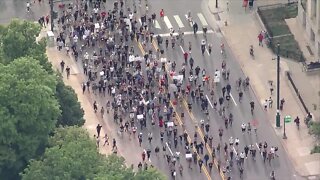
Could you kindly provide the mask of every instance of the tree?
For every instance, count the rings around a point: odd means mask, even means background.
[[[27,21],[15,20],[14,20],[7,26],[6,26],[4,30],[1,30],[2,34],[0,37],[1,37],[2,47],[5,58],[5,62],[8,63],[17,58],[25,56],[29,51],[31,49],[35,49],[37,45],[35,38],[39,35],[41,29],[40,24]]]
[[[113,180],[155,180],[153,179],[165,180],[164,176],[159,173],[155,169],[139,172],[135,175],[132,169],[126,167],[124,163],[124,158],[113,155],[106,156],[99,154],[94,141],[89,136],[87,131],[78,127],[60,127],[54,132],[54,136],[50,138],[49,145],[44,154],[39,160],[31,160],[29,165],[21,174],[23,180],[30,180],[63,179],[67,180],[72,179],[85,179],[106,180],[104,179]]]
[[[93,179],[103,172],[107,174],[110,179],[127,179],[133,176],[133,172],[128,169],[124,166],[123,159],[113,156],[106,157],[98,153],[94,140],[90,139],[86,130],[78,127],[62,127],[56,129],[54,136],[49,139],[49,146],[40,160],[32,160],[28,166],[21,175],[23,180],[62,179],[68,180],[69,179]]]
[[[54,129],[57,119],[60,114],[59,105],[55,97],[56,77],[49,74],[43,69],[39,63],[32,58],[28,57],[20,58],[6,65],[0,64],[0,119],[1,123],[0,130],[0,179],[8,179],[8,175],[17,175],[19,171],[23,168],[30,159],[35,157],[44,147],[47,142],[49,133]]]
[[[61,111],[61,115],[58,120],[57,125],[58,127],[59,125],[66,126],[72,126],[74,125],[81,126],[83,125],[85,121],[83,117],[84,113],[83,109],[82,109],[77,97],[76,93],[74,91],[70,86],[66,86],[63,82],[61,78],[59,78],[58,81],[56,89],[56,96],[59,102]]]
[[[140,171],[135,175],[134,179],[137,180],[163,180],[167,179],[164,175],[154,168],[149,168],[146,170]]]
[[[52,64],[48,60],[46,54],[46,39],[39,40],[41,41],[36,42],[36,38],[39,34],[41,29],[40,24],[27,21],[14,20],[7,26],[0,26],[0,38],[1,46],[0,50],[2,59],[1,62],[6,64],[11,62],[17,58],[21,57],[30,56],[38,61],[42,65],[44,69],[53,74]]]

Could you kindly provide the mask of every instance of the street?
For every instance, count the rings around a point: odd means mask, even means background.
[[[262,157],[259,154],[256,161],[250,159],[246,161],[244,175],[244,179],[269,179],[270,173],[274,169],[278,178],[285,179],[297,179],[291,164],[279,141],[267,119],[261,104],[264,102],[258,102],[255,96],[251,90],[245,92],[242,103],[238,102],[238,93],[236,88],[232,88],[231,93],[232,100],[226,114],[232,113],[234,116],[233,126],[224,131],[222,142],[228,142],[229,137],[239,138],[240,142],[239,148],[241,153],[245,145],[251,145],[258,146],[259,142],[267,142],[269,147],[274,146],[279,147],[279,156],[272,161],[270,166],[268,163],[263,163]],[[185,46],[175,48],[174,50],[169,46],[168,50],[165,50],[165,55],[169,61],[175,61],[177,65],[177,69],[180,69],[183,61],[183,54],[188,48],[187,42],[192,42],[192,56],[195,61],[195,66],[199,66],[209,72],[210,77],[213,77],[216,69],[221,70],[222,58],[220,54],[220,44],[225,43],[221,34],[216,32],[207,34],[207,42],[213,45],[211,56],[207,51],[203,57],[200,48],[202,39],[204,38],[201,32],[202,26],[208,24],[200,17],[213,18],[207,14],[201,16],[201,8],[198,2],[192,1],[175,1],[174,3],[170,1],[151,1],[151,10],[154,7],[159,7],[158,12],[162,7],[165,11],[165,19],[167,15],[170,22],[167,20],[157,20],[161,28],[156,28],[155,34],[163,34],[163,37],[169,37],[170,26],[177,31],[179,27],[185,34]],[[234,87],[239,77],[245,79],[244,75],[236,59],[230,52],[227,46],[226,49],[227,56],[226,60],[227,68],[231,70],[229,83]],[[199,104],[195,103],[191,112],[186,114],[185,121],[188,133],[192,136],[195,131],[194,124],[199,124],[200,119],[205,119],[205,115],[201,110]],[[220,127],[224,127],[224,122],[217,112],[213,110],[213,107],[209,106],[210,112],[210,130],[214,135],[214,144],[219,143],[218,130]],[[200,31],[197,35],[193,35],[193,30],[187,21],[185,17],[191,6],[191,13],[194,20],[198,23]],[[241,123],[257,124],[257,135],[251,134],[242,134],[241,129]],[[215,98],[223,96],[220,89],[228,83],[223,81],[215,87]],[[250,101],[254,101],[258,105],[252,117],[250,112]],[[233,168],[231,173],[232,179],[239,179],[239,172],[237,168]],[[204,132],[197,129],[197,131],[203,141]],[[217,177],[218,174],[216,170],[210,177]],[[205,94],[210,98],[210,92],[205,91]],[[184,112],[187,112],[187,106],[184,106]],[[211,27],[208,32],[214,31]],[[221,152],[221,158],[224,156]],[[176,110],[180,114],[180,110]]]

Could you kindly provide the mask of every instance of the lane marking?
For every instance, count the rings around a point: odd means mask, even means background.
[[[165,33],[163,34],[155,34],[155,36],[160,35],[158,36],[165,37],[169,37],[170,35],[170,33]],[[183,35],[190,35],[195,33],[192,31],[188,31],[183,33],[185,34]],[[209,30],[208,29],[207,34],[209,33],[210,34],[215,32],[213,30]],[[203,31],[197,31],[196,34],[203,34]],[[172,34],[175,36],[176,36],[179,34],[176,32]]]
[[[142,24],[142,22],[140,17],[138,20],[140,24],[141,26]]]
[[[179,27],[179,28],[183,28],[184,26],[179,16],[178,15],[174,15],[174,19],[175,19]]]
[[[233,145],[233,150],[236,155],[237,153],[237,152],[235,148],[234,147]]]
[[[191,16],[191,22],[190,22],[187,14],[185,14],[186,19],[189,23],[190,26],[193,27],[193,21]]]
[[[156,20],[155,21],[155,28],[160,29],[161,29],[159,22]]]
[[[206,97],[209,103],[213,110],[213,108],[214,108],[210,100],[206,94]]]
[[[166,145],[171,155],[173,156],[173,153],[167,142],[166,141]]]
[[[206,20],[205,19],[205,18],[202,13],[197,13],[198,18],[199,18],[202,25],[204,26],[208,26],[208,24]]]
[[[147,152],[144,148],[144,152],[147,157]],[[148,160],[151,164],[151,158],[150,158]]]
[[[176,115],[179,125],[183,127],[183,124],[180,115],[178,114],[176,109],[171,100],[170,103],[171,107],[172,105],[174,112],[175,110],[177,117]],[[204,166],[202,166],[202,169],[205,174],[206,175],[208,180],[213,180],[208,172],[207,168]],[[204,136],[199,126],[196,130],[200,136],[202,140],[203,142],[204,140]],[[144,56],[145,52],[146,51],[144,51],[140,42],[136,41],[138,44],[139,48]],[[187,111],[189,114],[193,122],[196,122],[194,117],[192,113],[192,112]],[[200,155],[197,153],[195,148],[194,145],[192,149],[197,155],[197,159],[201,159]],[[185,131],[187,134],[187,138],[189,142],[190,143],[191,143],[191,139],[187,131],[185,129]],[[219,173],[222,179],[222,180],[226,179],[223,177],[225,177],[222,171],[219,172]],[[207,145],[206,147],[209,153],[212,154],[212,152],[211,148]],[[218,164],[216,159],[215,158],[214,163],[217,169],[218,168]],[[183,103],[186,108],[187,108],[186,100],[184,99],[183,98]],[[165,63],[166,69],[168,69],[167,63],[166,65]]]
[[[259,151],[259,153],[263,158],[263,155],[261,149],[259,147],[258,143],[256,143],[256,146]]]
[[[164,21],[168,29],[174,28],[173,27],[168,17],[166,16],[164,16]]]
[[[237,105],[237,104],[234,98],[230,92],[230,96],[233,101],[235,105],[236,107]]]
[[[184,55],[185,52],[182,46],[180,44],[180,48]]]

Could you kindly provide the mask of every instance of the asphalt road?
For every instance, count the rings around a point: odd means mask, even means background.
[[[31,2],[31,11],[27,13],[26,6],[26,2],[28,1],[14,0],[1,0],[0,3],[0,24],[6,24],[8,23],[14,18],[24,19],[32,21],[37,21],[41,16],[45,16],[49,14],[49,5],[47,0],[46,0],[40,4],[39,5],[38,0],[34,3],[34,1],[33,0],[28,2]]]
[[[224,122],[216,111],[209,105],[210,113],[210,133],[213,133],[215,146],[220,141],[218,137],[218,129],[223,126],[224,133],[222,142],[228,142],[229,137],[240,138],[240,143],[239,148],[241,153],[244,146],[252,144],[256,146],[260,142],[268,142],[268,149],[272,146],[280,147],[278,153],[279,157],[272,160],[271,164],[263,163],[262,157],[258,154],[255,162],[249,158],[245,162],[244,179],[269,179],[270,172],[274,170],[277,178],[284,179],[299,179],[295,174],[293,167],[288,158],[267,118],[264,110],[262,109],[261,104],[257,99],[251,89],[245,91],[242,103],[238,102],[238,93],[234,87],[236,80],[240,77],[244,79],[244,75],[236,59],[232,54],[230,49],[226,46],[227,59],[226,57],[227,68],[231,68],[231,74],[229,82],[233,87],[231,91],[234,101],[230,101],[230,106],[227,110],[228,115],[230,111],[234,116],[234,122],[232,128],[224,129]],[[219,52],[221,41],[225,44],[224,39],[220,33],[214,32],[207,35],[207,42],[213,43],[213,54],[209,55],[206,53],[202,57],[200,46],[203,35],[200,34],[196,35],[185,35],[185,42],[192,42],[192,56],[195,60],[195,66],[199,65],[201,69],[205,68],[212,78],[216,69],[220,70],[221,66],[222,58]],[[174,29],[177,30],[179,26],[172,18],[178,14],[184,25],[181,29],[185,32],[190,32],[192,29],[184,17],[189,9],[194,18],[196,14],[203,12],[200,3],[195,1],[186,1],[178,0],[176,1],[150,1],[152,10],[156,12],[158,17],[160,9],[165,9],[165,15],[169,18]],[[192,113],[186,113],[185,121],[187,130],[191,138],[195,131],[194,124],[205,118],[204,114],[200,109],[200,105],[194,102]],[[168,60],[177,62],[177,69],[180,70],[183,59],[183,49],[186,50],[188,46],[176,47],[173,51],[169,43],[169,48],[164,52]],[[258,130],[257,136],[253,134],[242,134],[241,129],[241,124],[256,121]],[[166,22],[158,19],[161,29],[156,27],[155,34],[166,34],[170,32]],[[222,96],[221,88],[228,83],[223,80],[216,88],[216,98]],[[239,171],[234,167],[231,173],[232,179],[239,179]],[[255,101],[256,107],[253,115],[251,115],[249,101]],[[198,24],[201,30],[201,23],[199,19],[193,18]],[[206,19],[215,18],[208,14],[204,14]],[[214,172],[211,177],[217,178],[217,172]],[[205,133],[197,131],[200,137]],[[210,97],[210,93],[206,91],[204,93]],[[215,26],[208,21],[209,26]],[[187,112],[186,107],[184,107],[184,111]],[[186,73],[190,70],[187,68]],[[179,107],[177,111],[180,112]],[[222,152],[221,159],[223,159]]]

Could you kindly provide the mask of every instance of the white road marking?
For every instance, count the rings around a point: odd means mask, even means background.
[[[168,17],[166,16],[164,16],[164,21],[168,29],[171,29],[173,27]]]
[[[179,28],[183,28],[184,26],[179,16],[178,15],[174,15],[174,19],[175,19],[179,27]]]
[[[236,107],[237,105],[237,104],[234,98],[230,92],[230,96],[233,101],[235,105]]]
[[[166,141],[166,145],[171,155],[173,156],[173,153],[167,142]]]
[[[203,13],[197,13],[198,16],[202,25],[204,26],[208,26],[208,23],[207,22],[202,14]]]
[[[214,108],[210,100],[206,94],[206,97],[211,107]]]
[[[160,29],[161,29],[159,22],[156,20],[155,21],[155,28]]]
[[[260,149],[258,143],[256,143],[256,146],[259,151],[260,151]]]
[[[169,37],[170,35],[170,33],[166,33],[162,34],[157,34],[154,36],[160,35],[162,37]],[[188,31],[183,33],[185,34],[183,35],[190,35],[195,33],[192,31]],[[209,33],[210,34],[215,32],[213,30],[209,30],[208,29],[207,34]],[[203,34],[203,31],[197,31],[196,35],[197,34]],[[179,34],[177,33],[173,33],[174,36],[177,36]]]
[[[210,54],[207,48],[206,47],[206,51],[209,56],[210,56]]]
[[[182,46],[180,44],[180,47],[184,55],[185,52]]]
[[[147,155],[147,151],[144,149],[145,154]],[[151,159],[149,157],[148,161],[151,162]]]
[[[261,149],[259,147],[258,143],[256,143],[256,146],[259,151],[259,153],[262,157],[263,156],[261,151],[261,153],[260,154]]]
[[[193,26],[193,22],[190,22],[187,14],[185,14],[186,20],[190,23],[188,24],[192,27]],[[192,18],[191,17],[191,19],[192,19]]]
[[[236,155],[237,153],[237,152],[235,148],[234,147],[233,145],[233,150]]]
[[[140,24],[141,26],[142,24],[142,22],[140,17],[138,20]]]

